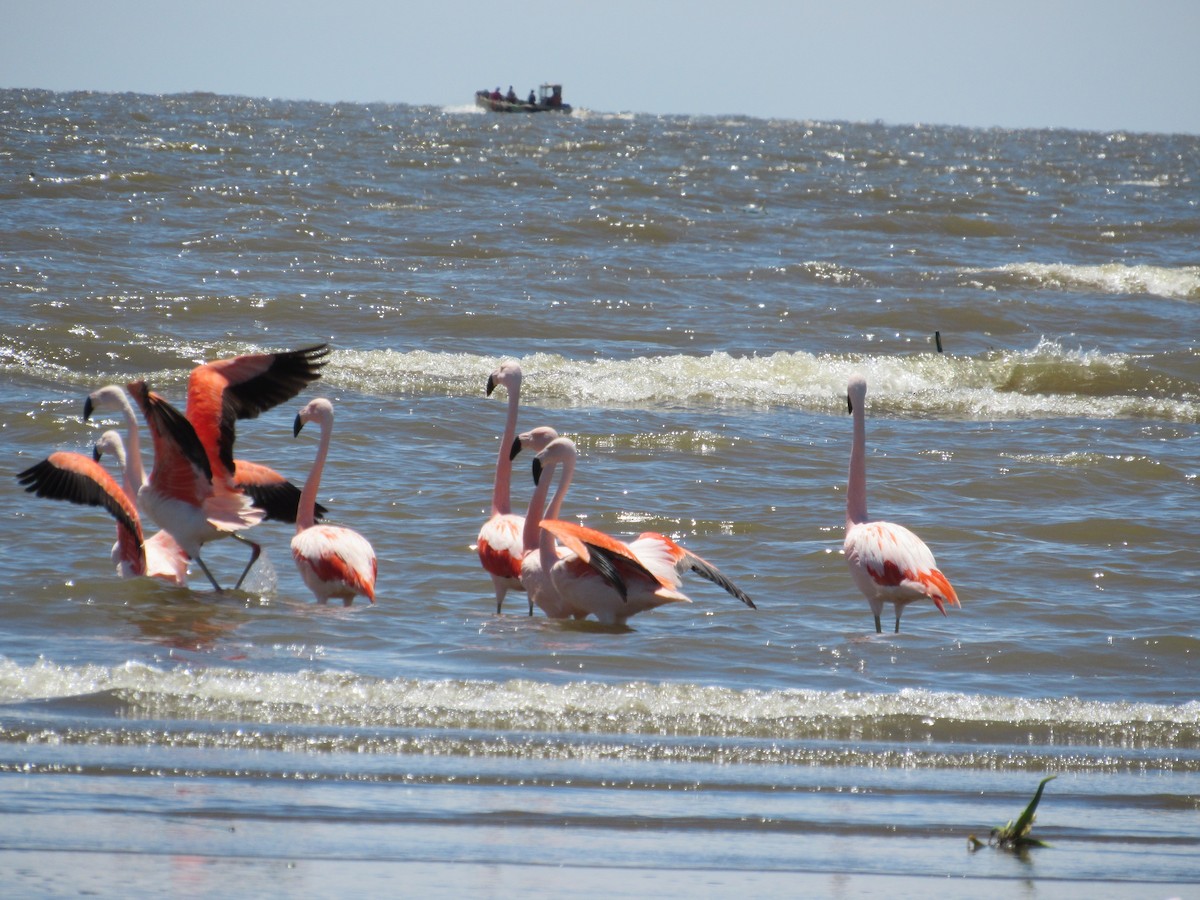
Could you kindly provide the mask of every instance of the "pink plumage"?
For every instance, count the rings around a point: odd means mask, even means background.
[[[497,615],[501,612],[503,600],[510,589],[521,590],[520,571],[521,566],[523,517],[512,513],[511,498],[512,447],[516,432],[522,371],[518,363],[508,359],[487,378],[486,395],[490,396],[497,387],[504,387],[507,393],[507,410],[505,426],[497,456],[490,516],[479,532],[476,547],[481,564],[491,577],[495,590]],[[531,601],[529,609],[531,615],[533,607]]]
[[[558,519],[565,494],[573,476],[577,450],[568,437],[551,441],[535,458],[535,480],[539,483],[526,520],[525,540],[526,554],[522,566],[522,579],[533,601],[551,618],[585,618],[590,615],[607,624],[624,624],[629,617],[668,603],[691,602],[679,589],[683,572],[691,570],[719,585],[753,609],[754,603],[713,566],[663,535],[647,531],[629,544],[595,529]],[[548,511],[543,515],[547,486],[557,465],[562,467],[559,485]]]
[[[867,598],[873,614],[877,632],[882,632],[881,617],[884,605],[891,602],[895,610],[895,632],[899,632],[900,619],[904,606],[917,600],[930,599],[945,616],[945,605],[960,606],[953,587],[937,566],[934,556],[925,543],[911,531],[901,525],[884,521],[870,521],[867,513],[865,455],[865,399],[867,387],[865,379],[857,375],[849,381],[847,396],[848,409],[853,415],[853,439],[848,480],[846,530],[843,550],[855,583]]]
[[[329,450],[334,416],[332,404],[322,397],[311,401],[296,415],[293,432],[297,436],[305,423],[315,420],[320,428],[320,440],[313,466],[302,490],[296,517],[297,531],[291,542],[292,554],[302,578],[321,604],[334,597],[342,599],[345,606],[350,606],[357,595],[366,596],[371,603],[375,603],[375,585],[377,574],[377,559],[371,544],[359,533],[347,527],[315,523],[315,504],[322,474]]]

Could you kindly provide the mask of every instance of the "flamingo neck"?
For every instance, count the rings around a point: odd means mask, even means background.
[[[573,477],[574,463],[572,459],[568,458],[562,462],[562,471],[558,487],[546,513],[546,518],[555,519],[559,518],[566,494]]]
[[[498,451],[492,503],[492,515],[507,515],[511,513],[511,489],[512,463],[510,450],[515,437],[518,417],[519,385],[511,385],[508,389],[508,407],[505,427]]]
[[[544,518],[557,519],[573,476],[573,463],[568,459],[562,463],[562,473],[554,496],[547,510],[546,501],[556,465],[553,461],[545,467],[532,496],[524,522],[522,537],[524,551],[529,552],[536,549],[544,553],[553,551],[553,536],[539,527]]]
[[[128,399],[122,393],[121,398],[126,426],[127,435],[125,443],[126,455],[126,460],[123,467],[125,474],[127,493],[135,497],[140,489],[147,481],[140,450],[139,425],[134,411]]]
[[[848,530],[852,525],[868,521],[866,490],[865,437],[865,414],[864,403],[856,403],[853,413],[853,440],[850,457],[847,494],[847,507],[846,526]]]
[[[531,551],[538,547],[541,532],[540,525],[545,513],[546,502],[549,490],[553,470],[551,466],[543,472],[530,499],[528,510],[524,520],[522,536],[522,545],[525,552]]]
[[[557,489],[546,513],[546,518],[553,519],[558,519],[566,494],[573,477],[574,461],[569,457],[562,462],[562,471]],[[538,548],[542,561],[543,568],[547,569],[557,560],[554,537],[551,533],[543,529],[539,529],[540,533]]]
[[[141,486],[133,480],[132,471],[133,467],[126,452],[124,442],[113,442],[114,446],[111,447],[111,451],[122,473],[124,493],[132,502],[136,503],[137,493]]]
[[[320,424],[320,439],[314,463],[303,488],[298,505],[296,522],[298,533],[315,525],[315,506],[321,478],[331,441],[331,424],[323,421]]]

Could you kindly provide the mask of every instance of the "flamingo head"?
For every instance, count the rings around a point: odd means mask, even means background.
[[[489,375],[486,388],[486,395],[490,397],[497,386],[504,386],[510,395],[518,392],[522,379],[522,371],[519,363],[514,360],[505,360],[496,370]]]
[[[855,410],[856,406],[861,409],[865,409],[865,399],[867,388],[867,384],[865,378],[858,374],[851,376],[848,386],[847,393],[847,410],[851,415]]]
[[[539,427],[523,433],[514,438],[509,457],[510,461],[516,457],[523,449],[529,449],[536,453],[540,452],[559,436],[555,429],[548,426],[539,426]]]
[[[315,421],[324,428],[333,422],[333,408],[331,402],[324,398],[315,398],[302,408],[296,416],[294,421],[293,432],[294,437],[298,436],[305,423]]]
[[[125,450],[123,441],[119,433],[113,430],[107,430],[100,435],[93,448],[93,459],[98,462],[105,453],[115,456],[123,467],[125,456]]]
[[[558,463],[573,463],[577,455],[577,449],[575,443],[568,437],[557,437],[549,442],[546,446],[535,455],[532,465],[533,477],[535,485],[539,483],[543,472],[547,469],[551,469]]]
[[[87,422],[94,413],[101,412],[125,412],[129,405],[123,389],[119,385],[111,384],[102,387],[93,392],[85,399],[83,415],[83,421]]]

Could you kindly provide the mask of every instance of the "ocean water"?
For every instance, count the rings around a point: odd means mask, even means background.
[[[0,427],[11,477],[0,495],[5,550],[0,556],[0,874],[25,895],[237,892],[318,896],[347,891],[621,896],[768,893],[1013,896],[1197,896],[1200,889],[1200,251],[1200,137],[624,115],[491,116],[463,109],[0,90]],[[190,589],[116,576],[108,556],[115,532],[106,513],[26,495],[13,475],[56,450],[87,451],[114,419],[82,422],[83,397],[100,385],[140,378],[181,406],[188,370],[202,360],[322,343],[333,349],[321,380],[294,400],[238,425],[237,453],[303,481],[316,451],[314,434],[292,435],[294,413],[312,396],[329,396],[338,413],[320,501],[373,543],[380,563],[375,606],[318,607],[289,558],[290,526],[267,522],[254,532],[267,550],[241,591],[217,594],[194,571]],[[551,621],[511,593],[501,614],[472,546],[488,511],[506,396],[484,396],[488,374],[506,357],[524,367],[520,429],[549,424],[576,440],[581,456],[564,515],[623,537],[659,530],[708,559],[755,599],[755,611],[694,577],[683,586],[693,601],[641,614],[621,628]],[[907,608],[898,634],[878,634],[841,556],[850,432],[844,389],[852,372],[867,376],[868,494],[872,516],[902,522],[926,539],[963,603],[944,617],[928,603]],[[1049,774],[1034,833],[1053,845],[1018,856],[966,843],[1015,817]],[[235,580],[246,550],[222,541],[204,555],[223,580]],[[533,490],[528,458],[517,457],[512,492],[520,510]]]

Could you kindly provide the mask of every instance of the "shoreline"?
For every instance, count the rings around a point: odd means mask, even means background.
[[[1026,897],[1088,897],[1092,900],[1127,897],[1138,887],[1140,896],[1169,897],[1200,896],[1196,883],[1045,878],[1035,876],[891,875],[845,871],[834,871],[600,867],[423,860],[419,861],[312,858],[303,859],[42,849],[38,850],[0,850],[0,880],[18,896],[162,896],[165,890],[171,897],[250,896],[326,897],[356,894],[389,895],[420,896],[496,896],[602,898],[699,895],[710,898],[765,896],[770,892],[788,892],[793,896],[885,896],[896,898],[962,897],[967,890],[973,898],[1011,898],[1016,890]]]

